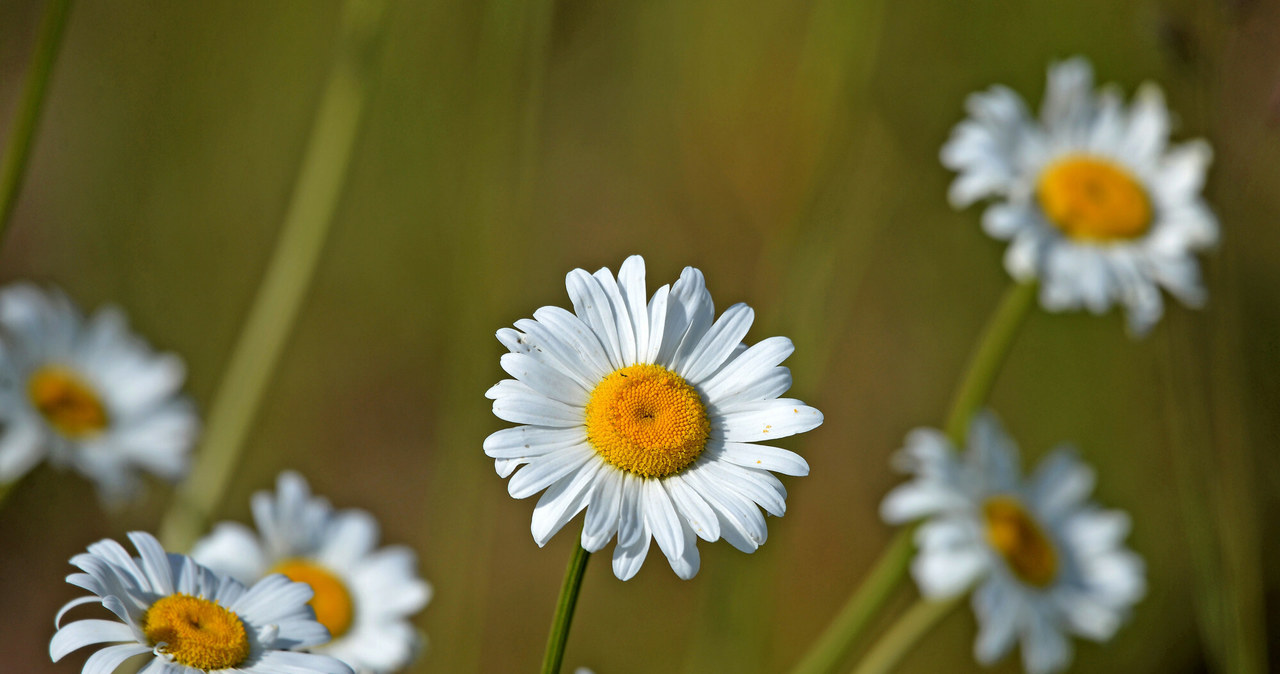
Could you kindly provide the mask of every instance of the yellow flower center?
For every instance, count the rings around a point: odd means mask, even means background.
[[[1002,556],[1010,570],[1023,582],[1038,587],[1045,587],[1051,584],[1056,577],[1058,566],[1057,554],[1053,545],[1040,526],[1015,498],[1007,496],[998,496],[988,499],[983,506],[983,512],[986,523],[986,540]]]
[[[1152,221],[1152,209],[1146,190],[1128,170],[1110,161],[1091,156],[1075,155],[1053,162],[1040,176],[1037,187],[1040,205],[1049,220],[1069,237],[1080,240],[1101,242],[1134,239],[1146,233]]]
[[[648,364],[624,367],[606,376],[592,392],[585,409],[588,442],[604,460],[619,468],[644,477],[665,477],[679,472],[694,462],[705,448],[710,432],[710,425],[703,402],[697,391],[680,376],[659,365]]]
[[[64,435],[73,438],[82,438],[99,433],[108,426],[108,415],[102,400],[94,390],[74,373],[67,369],[57,366],[46,366],[37,370],[28,380],[28,395],[35,408],[41,413],[49,424]]]
[[[314,594],[309,603],[316,615],[316,620],[322,624],[329,630],[332,639],[336,639],[346,633],[352,624],[354,616],[354,604],[351,595],[343,581],[329,570],[311,561],[303,559],[290,559],[279,563],[271,571],[283,574],[292,580],[310,585]]]
[[[250,653],[250,645],[244,625],[235,613],[221,606],[217,602],[184,594],[175,594],[160,599],[150,606],[142,620],[143,631],[152,646],[163,645],[160,650],[170,656],[179,664],[203,670],[214,670],[235,668],[245,661]]]

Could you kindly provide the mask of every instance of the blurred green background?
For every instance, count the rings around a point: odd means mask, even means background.
[[[1008,281],[1000,263],[1003,246],[980,233],[977,210],[952,212],[937,155],[969,92],[1001,81],[1037,105],[1049,61],[1081,53],[1128,93],[1146,78],[1161,83],[1180,122],[1175,138],[1208,137],[1216,151],[1206,194],[1223,222],[1223,245],[1204,261],[1211,305],[1194,313],[1174,304],[1149,339],[1129,340],[1119,315],[1031,315],[992,399],[1030,462],[1061,441],[1073,441],[1099,470],[1098,500],[1133,513],[1131,544],[1148,560],[1150,591],[1127,628],[1106,648],[1078,642],[1075,672],[1199,672],[1230,649],[1213,634],[1265,641],[1254,629],[1280,584],[1277,556],[1280,312],[1280,5],[1265,1],[880,2],[391,0],[366,117],[323,257],[220,514],[247,521],[249,496],[291,466],[340,507],[365,507],[382,520],[384,542],[411,544],[437,593],[417,621],[431,641],[415,672],[534,671],[580,519],[540,551],[527,531],[534,500],[513,501],[480,448],[483,437],[503,426],[482,393],[501,377],[494,331],[548,304],[567,305],[562,276],[573,267],[614,268],[631,252],[646,255],[651,287],[674,280],[685,264],[703,269],[719,308],[744,300],[758,311],[749,342],[780,333],[796,341],[794,394],[826,412],[822,428],[783,444],[808,458],[811,476],[789,479],[788,516],[770,522],[771,541],[753,556],[704,542],[702,572],[682,583],[655,550],[634,581],[617,582],[604,552],[590,563],[565,663],[599,672],[785,672],[824,627],[892,535],[875,514],[881,496],[898,481],[886,461],[913,426],[940,426],[967,353]],[[337,2],[82,2],[74,5],[23,195],[0,256],[0,278],[57,283],[87,308],[116,302],[153,344],[187,359],[190,393],[206,412],[275,240],[333,55],[341,8]],[[63,582],[69,558],[95,539],[156,527],[172,489],[154,482],[146,500],[119,513],[101,512],[85,481],[44,467],[17,487],[0,516],[0,644],[4,672],[76,672],[88,649],[54,666],[46,654],[56,608],[81,592]],[[0,130],[12,120],[44,2],[0,0]],[[968,609],[956,613],[904,663],[903,671],[971,671],[974,624]],[[1174,451],[1193,467],[1199,511],[1229,523],[1195,533],[1179,508]],[[1013,656],[993,671],[1019,671]]]

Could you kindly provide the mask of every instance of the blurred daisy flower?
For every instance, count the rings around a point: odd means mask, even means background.
[[[172,481],[181,478],[187,470],[188,455],[200,425],[191,403],[179,393],[186,373],[182,361],[173,354],[158,354],[129,331],[123,313],[114,307],[103,308],[87,320],[63,293],[22,283],[0,290],[0,360],[4,374],[0,394],[0,421],[4,421],[0,444],[0,484],[14,481],[46,455],[56,465],[71,467],[95,483],[104,501],[117,502],[133,494],[138,484],[137,470],[144,469]]]
[[[1095,474],[1068,449],[1057,449],[1041,462],[1029,481],[1021,478],[1017,448],[991,413],[976,416],[971,425],[967,451],[961,457],[941,431],[923,428],[912,431],[896,459],[900,468],[916,477],[892,491],[881,504],[882,517],[892,524],[927,518],[915,533],[919,549],[911,569],[923,596],[936,599],[958,596],[980,581],[971,601],[980,627],[974,654],[979,663],[990,664],[1005,655],[1020,638],[1024,668],[1033,674],[1061,671],[1070,662],[1072,649],[1067,633],[1102,642],[1112,637],[1146,589],[1143,561],[1123,544],[1131,525],[1125,512],[1100,509],[1088,500],[1094,486]]]
[[[1074,58],[1051,66],[1039,120],[1032,119],[1019,95],[1001,85],[970,96],[967,105],[970,117],[956,126],[941,152],[942,164],[959,173],[949,191],[950,203],[959,208],[987,198],[994,200],[983,215],[983,227],[990,236],[1011,242],[1004,259],[1008,272],[1018,281],[1040,280],[1040,302],[1049,312],[1085,308],[1100,314],[1116,303],[1124,305],[1131,333],[1144,335],[1162,316],[1161,286],[1189,306],[1199,307],[1206,297],[1194,252],[1214,246],[1218,238],[1218,222],[1200,195],[1212,152],[1203,140],[1174,145],[1169,142],[1170,116],[1160,89],[1150,82],[1140,87],[1133,103],[1127,106],[1113,87],[1094,92],[1092,70],[1086,59]]]
[[[406,667],[420,649],[421,637],[407,619],[427,605],[432,588],[416,574],[416,556],[405,546],[388,546],[376,550],[380,527],[370,514],[360,509],[333,510],[327,500],[312,496],[307,482],[298,474],[287,470],[278,476],[276,493],[256,492],[251,501],[257,532],[237,523],[223,522],[192,548],[194,560],[248,584],[275,572],[311,586],[315,594],[311,602],[317,618],[331,633],[333,641],[313,649],[342,660],[359,673],[383,673]]]
[[[624,262],[616,279],[607,267],[591,274],[579,268],[566,275],[573,312],[548,305],[496,335],[511,352],[501,357],[501,367],[515,379],[503,380],[486,392],[499,419],[522,425],[492,433],[483,444],[502,478],[526,463],[508,482],[510,496],[523,499],[545,489],[535,508],[530,529],[539,547],[586,508],[581,544],[587,551],[599,551],[617,534],[613,557],[613,573],[624,581],[636,575],[654,539],[679,577],[689,579],[700,569],[696,538],[712,542],[722,537],[739,550],[752,553],[767,537],[766,521],[757,506],[778,517],[785,513],[786,488],[770,471],[799,476],[808,474],[808,464],[792,451],[756,444],[810,430],[821,424],[823,414],[797,400],[778,397],[792,385],[789,369],[778,366],[794,349],[786,337],[768,338],[748,348],[742,341],[753,320],[753,311],[744,304],[733,305],[714,321],[714,306],[700,270],[687,267],[674,285],[661,287],[648,299],[643,258],[634,255]]]
[[[60,626],[50,642],[50,656],[55,662],[83,646],[112,643],[90,655],[83,668],[84,674],[110,674],[131,657],[151,654],[139,674],[203,674],[209,672],[276,674],[283,672],[326,674],[352,674],[346,665],[327,656],[291,651],[325,642],[330,637],[307,605],[311,589],[275,574],[247,587],[232,578],[218,575],[183,555],[166,553],[153,536],[136,531],[128,535],[141,557],[132,557],[119,543],[107,539],[89,546],[88,552],[74,556],[70,562],[85,572],[68,575],[67,582],[94,593],[68,602],[57,614],[57,625],[70,609],[88,603],[99,603],[116,615],[117,620],[83,619]]]

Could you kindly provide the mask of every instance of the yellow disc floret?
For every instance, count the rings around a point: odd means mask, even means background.
[[[1056,578],[1058,567],[1057,553],[1052,543],[1043,530],[1016,498],[1008,496],[998,496],[988,499],[983,506],[983,513],[986,524],[986,540],[999,553],[1015,576],[1027,584],[1038,587],[1047,587]]]
[[[331,571],[309,560],[303,559],[290,559],[277,564],[271,571],[283,574],[292,580],[310,585],[314,594],[309,602],[316,615],[316,620],[322,624],[329,630],[331,637],[335,639],[346,633],[352,624],[354,616],[354,604],[351,595],[344,582]]]
[[[179,664],[203,670],[215,670],[235,668],[244,662],[250,654],[250,645],[244,625],[235,613],[221,606],[217,602],[184,594],[174,594],[160,599],[151,605],[142,618],[142,629],[152,646],[158,646],[160,651],[170,656]]]
[[[50,425],[63,434],[73,438],[81,438],[97,434],[108,426],[108,417],[106,408],[98,394],[76,374],[67,369],[57,366],[45,366],[34,372],[28,381],[28,394],[32,403]]]
[[[1086,155],[1073,155],[1053,162],[1040,175],[1037,187],[1039,202],[1047,218],[1068,236],[1079,240],[1103,242],[1134,239],[1146,233],[1152,223],[1152,208],[1147,192],[1138,180],[1125,168],[1105,159]]]
[[[679,375],[659,365],[646,364],[624,367],[606,376],[592,392],[585,409],[587,436],[591,445],[604,460],[621,469],[643,477],[665,477],[679,472],[694,462],[704,449],[710,434],[710,425],[703,402],[697,391]]]

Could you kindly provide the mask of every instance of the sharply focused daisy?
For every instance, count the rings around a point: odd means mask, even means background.
[[[1080,57],[1051,66],[1039,121],[1031,118],[1019,95],[1000,85],[969,97],[969,118],[957,125],[941,152],[942,163],[959,173],[948,194],[953,205],[960,208],[985,198],[994,200],[983,215],[983,227],[990,236],[1011,242],[1005,256],[1005,268],[1018,281],[1040,280],[1040,303],[1050,312],[1084,307],[1099,314],[1118,302],[1126,308],[1130,331],[1140,336],[1152,327],[1164,312],[1159,286],[1190,306],[1200,306],[1206,298],[1194,253],[1216,244],[1219,224],[1200,194],[1212,153],[1207,143],[1197,140],[1174,146],[1169,141],[1170,116],[1160,89],[1150,82],[1140,87],[1133,103],[1127,106],[1112,87],[1095,92],[1090,64]]]
[[[1020,638],[1024,668],[1033,674],[1061,671],[1069,663],[1072,651],[1068,633],[1099,641],[1110,639],[1146,590],[1143,560],[1123,545],[1131,524],[1125,512],[1100,509],[1088,500],[1094,485],[1094,472],[1067,449],[1058,449],[1042,461],[1029,481],[1021,478],[1017,448],[992,414],[982,414],[971,423],[967,451],[961,457],[941,431],[923,428],[912,431],[896,460],[916,478],[892,491],[881,504],[882,517],[893,524],[927,517],[916,533],[919,549],[911,569],[923,595],[934,599],[956,596],[980,581],[971,601],[980,626],[974,657],[988,665],[1007,653]]]
[[[249,584],[273,572],[310,585],[316,592],[311,604],[318,620],[328,628],[333,641],[313,649],[340,659],[360,673],[386,673],[405,667],[419,649],[421,639],[407,619],[427,605],[432,587],[416,575],[416,555],[405,546],[389,546],[374,550],[379,536],[378,523],[366,511],[355,509],[333,510],[326,499],[311,496],[309,486],[300,475],[287,471],[278,476],[276,493],[258,492],[251,501],[258,532],[237,523],[223,522],[194,546],[191,557],[210,568]]]
[[[617,534],[613,557],[614,575],[626,581],[639,570],[654,539],[679,577],[692,578],[700,568],[696,537],[712,542],[722,537],[739,550],[750,553],[766,541],[768,529],[758,505],[776,517],[784,514],[786,488],[770,471],[799,476],[808,474],[808,464],[792,451],[756,444],[810,430],[822,423],[822,413],[798,400],[778,397],[792,385],[789,369],[778,365],[794,350],[787,337],[770,337],[748,348],[742,341],[754,319],[752,309],[741,303],[728,308],[714,323],[714,306],[700,270],[686,267],[679,280],[647,297],[644,259],[635,255],[623,262],[616,280],[608,268],[591,274],[579,268],[566,275],[573,312],[549,305],[496,334],[510,352],[501,357],[502,369],[515,378],[501,381],[486,393],[498,418],[520,425],[489,435],[483,447],[503,478],[525,464],[509,481],[509,494],[523,499],[545,489],[534,510],[531,529],[540,547],[580,511],[587,509],[580,544],[589,552],[599,551]]]
[[[103,498],[111,502],[129,496],[138,484],[137,470],[145,469],[171,481],[184,476],[190,451],[198,429],[198,420],[190,402],[179,393],[186,373],[182,361],[173,354],[156,354],[147,344],[128,331],[124,315],[116,308],[104,308],[86,320],[64,294],[23,283],[0,290],[0,358],[6,375],[0,386],[0,483],[11,482],[46,455],[56,465],[69,466],[96,483]]]
[[[70,562],[84,572],[69,575],[67,581],[94,594],[67,602],[54,620],[59,627],[50,644],[50,654],[54,662],[87,645],[111,644],[93,653],[84,664],[84,674],[109,674],[135,656],[151,655],[139,674],[193,674],[215,672],[250,674],[310,673],[321,674],[352,674],[346,664],[327,656],[292,651],[325,642],[330,637],[306,603],[312,594],[308,585],[292,582],[280,575],[272,575],[248,587],[231,578],[218,575],[183,555],[166,553],[152,535],[136,532],[128,535],[141,557],[133,557],[117,542],[107,539],[89,546],[88,552],[74,556]],[[118,620],[84,619],[60,625],[67,611],[87,603],[99,603],[113,613]]]

